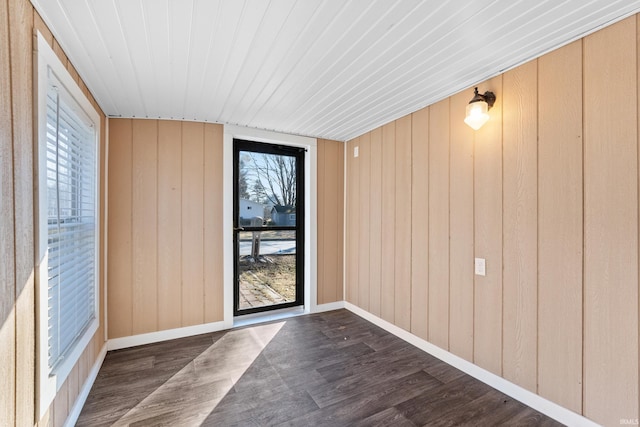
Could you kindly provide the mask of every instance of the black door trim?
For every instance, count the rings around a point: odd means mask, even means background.
[[[234,268],[233,311],[234,317],[242,315],[293,307],[304,305],[305,220],[306,216],[305,205],[305,152],[305,148],[283,145],[265,143],[233,138],[233,232]],[[239,250],[238,234],[242,231],[263,231],[265,228],[241,226],[238,222],[240,204],[239,191],[239,155],[241,151],[249,151],[268,154],[283,155],[291,156],[296,158],[296,198],[297,202],[296,211],[296,226],[270,226],[269,230],[296,230],[296,300],[291,302],[239,310],[239,289],[238,272]]]

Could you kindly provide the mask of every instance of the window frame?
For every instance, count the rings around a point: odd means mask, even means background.
[[[36,328],[37,359],[36,364],[38,391],[38,405],[40,418],[45,414],[63,384],[96,333],[100,324],[100,267],[101,253],[100,230],[101,226],[100,179],[100,116],[44,38],[40,32],[37,32],[37,47],[34,60],[34,100],[35,124],[37,131],[37,140],[35,144],[34,170],[36,186],[34,197],[36,225],[36,298],[37,307]],[[53,72],[58,81],[81,109],[79,113],[84,115],[94,126],[95,150],[95,231],[94,241],[95,249],[93,290],[94,294],[94,318],[85,329],[82,335],[76,340],[62,362],[58,363],[53,370],[49,367],[48,346],[48,278],[47,252],[48,248],[47,179],[46,169],[47,155],[47,94],[49,82],[49,72]]]

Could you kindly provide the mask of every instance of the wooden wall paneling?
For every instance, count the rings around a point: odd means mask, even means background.
[[[619,424],[620,419],[638,419],[638,182],[636,18],[630,17],[585,38],[583,59],[584,69],[584,261],[584,414],[595,421],[607,425]]]
[[[0,425],[15,425],[15,420],[16,339],[15,318],[15,264],[14,230],[13,161],[12,110],[11,88],[9,76],[10,72],[8,8],[6,2],[0,8],[0,75],[6,77],[0,79],[0,236],[0,299],[0,397]]]
[[[82,86],[81,80],[78,73],[75,68],[70,61],[67,61],[67,70],[71,76],[73,80],[77,83],[80,88],[82,88],[83,84]]]
[[[448,351],[449,342],[449,172],[450,102],[448,98],[430,106],[429,125],[429,162],[428,219],[429,237],[428,241],[429,285],[428,310],[429,314],[428,331],[429,341]]]
[[[0,284],[0,358],[3,362],[0,366],[0,402],[0,425],[32,425],[36,422],[35,333],[36,329],[35,308],[35,235],[34,176],[34,155],[33,50],[36,31],[40,32],[51,45],[57,44],[49,30],[29,2],[20,0],[4,2],[0,10],[0,74],[6,77],[0,83],[0,162],[2,171],[0,175],[0,233],[3,237],[0,246]],[[69,401],[75,401],[88,371],[84,369],[83,356],[72,370],[67,380],[58,393],[54,402],[41,421],[41,425],[54,424],[54,406],[58,407],[57,418],[60,426],[68,414]],[[100,328],[93,340],[104,344],[102,320]],[[68,67],[68,62],[58,46],[58,50]],[[93,349],[96,345],[92,342],[87,348]]]
[[[537,262],[538,255],[537,240],[537,126],[537,61],[533,60],[503,74],[503,302],[503,377],[533,392],[537,391]]]
[[[337,240],[336,255],[336,270],[334,271],[336,284],[334,301],[340,301],[344,300],[344,254],[345,200],[345,171],[345,143],[337,141],[335,143],[336,153],[335,151],[336,172],[337,180],[335,192],[336,196],[336,206],[337,226],[335,231],[335,235]]]
[[[34,31],[39,31],[50,46],[53,46],[53,42],[54,38],[50,30],[46,24],[38,13],[34,11],[34,21],[33,23]]]
[[[392,122],[382,127],[382,219],[381,240],[382,244],[381,253],[381,306],[380,310],[381,316],[384,320],[394,323],[395,313],[395,230],[396,180],[395,176],[396,134],[396,122]]]
[[[360,207],[359,200],[360,185],[359,172],[359,158],[354,157],[354,149],[359,149],[360,139],[356,138],[348,143],[347,157],[348,167],[347,177],[348,181],[348,196],[347,200],[348,212],[348,222],[347,229],[348,249],[347,262],[346,267],[348,272],[347,281],[347,295],[348,301],[356,305],[359,305],[359,269],[358,265],[359,255],[359,211]]]
[[[204,244],[203,234],[204,184],[204,127],[203,123],[183,122],[182,127],[182,273],[182,326],[188,326],[202,323],[204,318],[204,280],[203,276],[204,270],[203,258]]]
[[[478,89],[482,92],[489,90],[496,94],[497,100],[490,112],[490,120],[479,130],[475,132],[474,163],[474,256],[486,259],[486,276],[474,276],[474,363],[500,376],[502,372],[501,358],[502,354],[502,137],[502,76],[498,76],[480,85]]]
[[[470,91],[464,91],[450,98],[450,121],[449,214],[450,249],[449,254],[449,351],[469,361],[473,361],[474,277],[474,208],[473,204],[474,196],[474,144],[475,132],[463,122],[466,107],[470,99]]]
[[[52,48],[54,52],[58,57],[63,65],[66,67],[68,63],[69,62],[67,57],[57,40],[54,37]]]
[[[428,250],[429,242],[429,131],[429,108],[427,107],[412,114],[412,172],[411,195],[412,244],[411,253],[412,258],[411,269],[411,332],[415,335],[426,340],[428,339],[428,302],[429,264]]]
[[[224,321],[223,290],[223,229],[222,225],[223,207],[223,126],[218,124],[205,124],[204,135],[204,221],[204,278],[205,322]]]
[[[339,142],[319,139],[318,144],[318,160],[319,164],[318,189],[318,204],[319,208],[318,223],[318,253],[319,257],[318,264],[318,300],[320,304],[338,301],[339,296],[342,292],[342,273],[340,257],[342,250],[342,218],[344,213],[340,208],[343,197],[343,182],[341,178],[344,172],[342,160],[344,156],[343,144]]]
[[[53,427],[63,427],[69,412],[70,404],[68,397],[68,383],[65,381],[62,385],[58,391],[54,400],[52,404],[53,408]]]
[[[328,280],[325,275],[325,271],[329,256],[325,254],[326,228],[327,217],[326,208],[326,188],[328,185],[324,182],[328,179],[325,170],[327,167],[327,154],[325,153],[327,149],[328,141],[321,139],[317,139],[317,204],[318,208],[317,223],[318,236],[317,245],[317,301],[319,305],[325,303],[325,295]]]
[[[85,350],[84,360],[81,363],[85,366],[79,371],[81,386],[85,383],[94,364],[97,360],[100,353],[106,344],[106,340],[104,338],[104,331],[99,328],[94,336],[93,341],[93,345],[89,345]]]
[[[370,173],[369,196],[369,231],[370,235],[369,246],[369,280],[370,296],[369,311],[376,316],[380,316],[381,292],[382,230],[382,129],[378,128],[370,132]]]
[[[353,154],[354,140],[345,142],[345,190],[346,194],[345,201],[345,263],[344,267],[345,271],[345,301],[353,302],[352,292],[353,270],[350,264],[352,259],[353,250],[352,248],[353,244],[351,236],[352,212],[352,203],[350,199],[353,192],[353,180],[351,179],[353,164]]]
[[[91,358],[94,354],[94,349],[96,346],[94,342],[91,342],[84,350],[81,355],[76,365],[75,369],[77,370],[78,382],[78,389],[76,392],[76,398],[91,369],[91,365],[93,361]],[[97,341],[99,337],[98,336],[98,330],[91,341]]]
[[[182,224],[182,130],[181,123],[177,121],[162,121],[158,122],[158,203],[157,207],[158,251],[158,280],[157,284],[158,300],[158,326],[160,330],[171,329],[180,327],[182,323],[182,240],[181,236]]]
[[[132,119],[111,119],[109,131],[109,182],[108,205],[109,212],[108,239],[108,265],[109,291],[107,295],[108,301],[108,330],[109,338],[115,338],[128,336],[132,334],[133,301],[132,296],[132,160]]]
[[[66,381],[67,385],[66,387],[67,391],[67,399],[71,406],[76,399],[78,395],[80,386],[79,369],[79,365],[82,364],[82,360],[80,358],[74,367],[69,374]]]
[[[53,406],[50,406],[42,417],[37,423],[38,427],[44,427],[53,426],[54,415],[54,411]]]
[[[412,144],[411,137],[412,125],[411,114],[396,120],[395,192],[396,194],[395,207],[395,321],[396,325],[408,331],[411,327],[411,251],[412,239],[411,216],[411,191],[412,169]]]
[[[94,363],[96,362],[101,351],[104,349],[107,342],[104,337],[105,337],[104,330],[100,330],[99,327],[93,339],[93,345],[88,346],[85,350],[87,354],[84,362],[85,368],[80,371],[81,375],[81,382],[83,385],[86,381],[90,372],[93,367]]]
[[[158,314],[157,305],[157,264],[158,239],[157,234],[158,164],[158,125],[156,120],[135,120],[132,124],[132,174],[132,246],[133,250],[132,269],[133,305],[132,334],[138,334],[156,331]]]
[[[33,8],[28,1],[10,1],[8,6],[12,115],[13,136],[14,208],[15,269],[16,361],[15,421],[17,425],[32,424],[35,418],[35,311],[35,289],[34,274],[35,270],[33,172],[34,160],[33,126]]]
[[[541,57],[538,61],[538,174],[538,327],[538,394],[578,413],[582,413],[582,302],[583,242],[582,115],[582,42],[578,41]]]
[[[359,189],[358,193],[359,197],[359,213],[358,224],[359,228],[358,259],[358,289],[359,295],[358,297],[359,307],[365,310],[369,311],[370,285],[370,276],[369,272],[370,264],[370,194],[371,190],[370,173],[370,160],[371,156],[370,147],[370,133],[362,135],[359,139]]]
[[[93,102],[91,94],[88,88],[84,83],[80,77],[78,77],[78,84],[82,92],[92,105],[93,105]],[[99,108],[98,111],[100,111]]]
[[[639,347],[637,351],[638,367],[638,389],[637,387],[638,412],[640,412],[640,279],[639,277],[638,290],[638,333],[637,338]],[[635,15],[636,17],[636,67],[637,75],[640,76],[640,13]],[[638,161],[638,177],[639,199],[640,197],[640,128],[638,128],[638,147],[637,149],[639,158]],[[640,84],[638,84],[637,93],[638,100],[640,103]],[[637,115],[638,113],[637,120],[640,125],[640,107],[638,107]],[[640,200],[638,200],[639,205],[638,208],[638,214],[640,217]],[[639,226],[639,236],[638,238],[640,242],[640,223]],[[640,257],[638,263],[638,268],[640,268]]]

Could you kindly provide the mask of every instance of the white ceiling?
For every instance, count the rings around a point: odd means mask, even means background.
[[[348,0],[31,0],[108,116],[160,118],[216,122],[345,141],[450,95],[640,10],[640,0]]]

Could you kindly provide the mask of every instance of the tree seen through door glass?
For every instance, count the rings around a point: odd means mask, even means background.
[[[238,222],[239,226],[244,227],[266,226],[295,227],[296,223],[297,190],[296,185],[296,158],[291,156],[241,151],[239,159],[238,190],[239,203]]]

